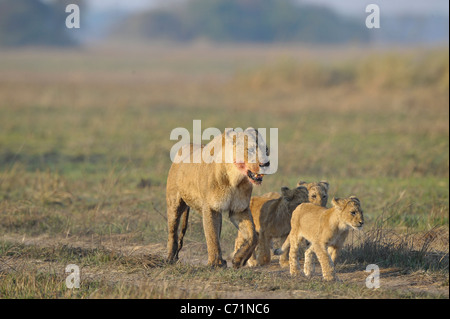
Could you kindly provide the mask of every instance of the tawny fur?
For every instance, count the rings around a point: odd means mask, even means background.
[[[304,272],[307,277],[311,276],[314,271],[313,262],[313,252],[317,257],[322,269],[322,275],[325,280],[332,280],[336,278],[335,275],[334,263],[338,255],[339,251],[342,247],[350,229],[361,229],[364,223],[363,212],[361,208],[360,201],[356,197],[352,196],[345,199],[334,198],[332,201],[333,207],[328,209],[308,203],[301,204],[293,211],[291,222],[291,231],[288,238],[282,247],[282,251],[286,250],[290,245],[289,261],[290,267],[290,275],[298,275],[299,263],[298,253],[300,243],[305,239],[310,242],[310,246],[305,253]]]
[[[207,146],[193,145],[183,147],[182,152],[191,150],[191,163],[175,162],[171,166],[167,180],[166,198],[168,223],[168,241],[167,246],[169,263],[178,260],[178,255],[183,243],[183,237],[187,227],[189,209],[193,208],[203,215],[203,223],[208,252],[208,265],[222,267],[226,267],[226,261],[222,259],[222,254],[220,246],[220,236],[222,221],[222,214],[228,211],[231,222],[239,229],[239,235],[244,239],[232,261],[234,268],[242,266],[250,256],[257,242],[257,235],[249,207],[250,200],[253,184],[257,183],[248,176],[248,172],[263,174],[268,162],[267,153],[257,158],[256,162],[250,163],[246,152],[245,153],[244,163],[236,163],[236,148],[231,154],[232,158],[231,164],[224,151],[225,143],[230,140],[225,138],[227,133],[223,133],[212,140]],[[192,163],[192,160],[197,152],[202,152],[205,148],[211,155],[221,157],[221,162],[212,161],[211,163],[204,162],[202,157],[201,163]],[[250,148],[254,151],[261,145],[265,145],[260,135],[257,133],[245,138],[246,151]],[[178,237],[178,227],[181,219],[182,227],[180,237]],[[218,151],[218,145],[222,145],[222,152]],[[238,143],[236,138],[232,143]]]
[[[275,206],[276,205],[267,206],[262,213],[261,209],[264,203],[272,199],[280,199],[280,194],[276,192],[267,193],[259,197],[252,198],[250,207],[255,224],[256,230],[259,235],[259,240],[262,244],[258,245],[248,262],[249,266],[263,265],[270,262],[270,247],[274,238],[280,238],[282,243],[286,240],[286,237],[290,230],[290,222],[292,211],[301,203],[308,202],[325,207],[328,199],[328,195],[329,183],[325,181],[308,183],[302,181],[297,184],[297,187],[305,187],[307,190],[307,198],[303,198],[304,194],[300,194],[299,202],[296,198],[290,205],[293,208],[286,211],[281,210],[278,213],[275,209],[285,207],[285,205]],[[289,249],[287,249],[280,257],[279,263],[283,267],[289,266]],[[238,237],[235,246],[238,246],[240,238]],[[257,204],[251,204],[255,201],[257,200]],[[265,217],[270,216],[271,218]]]
[[[297,187],[302,186],[306,187],[308,191],[308,195],[309,201],[310,203],[315,204],[319,206],[326,207],[328,200],[329,183],[327,181],[313,182],[307,183],[309,182],[300,181],[297,185]]]
[[[297,183],[297,187],[302,186],[306,187],[308,190],[308,194],[309,202],[321,206],[326,207],[328,199],[329,182],[325,181],[315,182],[308,183],[308,182],[301,181]],[[281,196],[278,192],[269,192],[259,196],[264,198],[275,199]]]
[[[248,266],[264,265],[270,262],[271,254],[270,250],[273,237],[285,239],[289,233],[290,229],[290,221],[293,210],[300,204],[308,201],[308,190],[304,187],[300,187],[293,189],[286,187],[281,187],[281,197],[274,199],[270,199],[266,197],[252,197],[250,204],[250,208],[255,225],[256,230],[258,234],[258,245],[248,261]],[[242,239],[239,235],[235,244],[235,251],[242,241]],[[287,254],[280,258],[280,262],[287,262]]]

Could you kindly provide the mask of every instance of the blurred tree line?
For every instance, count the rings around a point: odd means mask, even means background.
[[[141,37],[188,41],[199,38],[215,41],[236,42],[303,42],[320,43],[365,42],[369,40],[365,26],[364,21],[356,21],[350,18],[341,17],[328,8],[295,3],[291,0],[191,0],[177,6],[161,8],[138,14],[129,18],[115,28],[115,35],[129,36],[133,34]]]
[[[44,1],[38,0],[0,0],[0,46],[7,46],[36,45],[74,45],[77,43],[72,34],[66,27],[65,23],[66,17],[70,14],[65,12],[66,6],[71,3],[78,4],[81,10],[83,1],[79,0],[48,0]]]
[[[161,39],[179,41],[188,41],[199,39],[221,42],[298,42],[323,43],[366,42],[370,40],[363,21],[359,21],[338,15],[331,10],[323,7],[295,3],[291,0],[187,0],[175,5],[162,7],[130,15],[126,18],[115,21],[111,33],[112,37],[155,39]],[[43,45],[73,45],[90,30],[67,29],[65,25],[66,17],[70,14],[65,12],[66,6],[71,3],[78,4],[81,11],[81,24],[83,29],[83,10],[89,2],[83,0],[0,0],[0,46]]]

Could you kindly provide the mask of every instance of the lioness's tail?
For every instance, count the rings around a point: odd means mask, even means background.
[[[290,246],[290,236],[288,235],[286,239],[281,248],[278,248],[273,251],[274,255],[281,255],[285,252],[289,250]]]
[[[185,235],[187,229],[188,223],[189,213],[190,209],[188,206],[183,212],[180,218],[181,218],[181,229],[178,244],[178,249],[177,251],[178,253],[181,249],[183,245],[183,239]]]

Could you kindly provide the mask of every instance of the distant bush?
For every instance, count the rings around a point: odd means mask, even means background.
[[[308,88],[317,88],[345,85],[351,85],[362,88],[379,89],[397,89],[421,87],[434,87],[445,90],[449,90],[449,66],[448,49],[431,51],[417,55],[411,55],[407,53],[388,53],[372,55],[362,59],[335,63],[325,64],[313,61],[305,61],[301,62],[291,59],[287,59],[268,66],[259,67],[236,74],[235,83],[238,85],[255,89],[281,88],[286,89],[293,88],[297,89]]]
[[[153,10],[133,16],[115,29],[115,34],[128,35],[132,34],[148,38],[188,41],[200,38],[214,41],[233,42],[257,42],[261,43],[276,42],[300,42],[323,43],[362,42],[368,41],[367,30],[363,24],[349,18],[343,18],[327,8],[309,5],[299,5],[289,0],[190,0],[183,5]]]

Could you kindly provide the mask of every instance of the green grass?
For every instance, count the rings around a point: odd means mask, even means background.
[[[165,183],[170,165],[169,152],[175,142],[169,139],[171,129],[184,127],[191,131],[193,119],[202,119],[202,128],[252,127],[279,128],[279,165],[277,174],[265,177],[262,185],[254,189],[255,195],[278,190],[283,186],[295,186],[299,180],[312,181],[329,180],[331,196],[341,197],[355,195],[362,201],[369,237],[344,251],[343,261],[349,263],[380,262],[383,266],[440,273],[448,269],[448,245],[435,246],[439,240],[433,240],[432,248],[416,238],[438,229],[448,229],[449,189],[448,50],[417,50],[367,54],[363,51],[344,50],[308,52],[291,48],[280,49],[266,48],[206,49],[190,48],[180,54],[175,51],[158,49],[140,52],[116,52],[105,59],[103,50],[31,52],[0,52],[0,234],[26,237],[77,238],[127,236],[130,245],[157,243],[165,244],[167,238],[165,208]],[[178,297],[207,297],[207,291],[179,292],[174,286],[154,287],[143,294],[144,288],[118,283],[112,285],[97,279],[74,295],[60,286],[61,273],[43,272],[35,269],[30,273],[0,272],[3,279],[2,298],[26,298],[132,296],[142,295],[159,298],[167,294]],[[344,283],[327,284],[316,281],[295,283],[287,278],[244,269],[215,271],[188,265],[167,266],[167,276],[215,281],[287,291],[315,289],[319,294],[332,296],[336,289],[344,289],[342,295],[358,297],[361,289]],[[60,263],[74,259],[93,267],[105,266],[123,269],[123,256],[92,250],[79,257],[66,246],[51,252],[23,246],[2,246],[0,258],[54,259]],[[186,239],[186,243],[204,243],[201,217],[192,213]],[[236,230],[224,215],[222,242],[226,252],[232,251]],[[363,292],[360,297],[377,297],[375,292]],[[398,297],[419,297],[423,295],[405,295],[402,291]],[[12,288],[15,281],[23,288]]]

